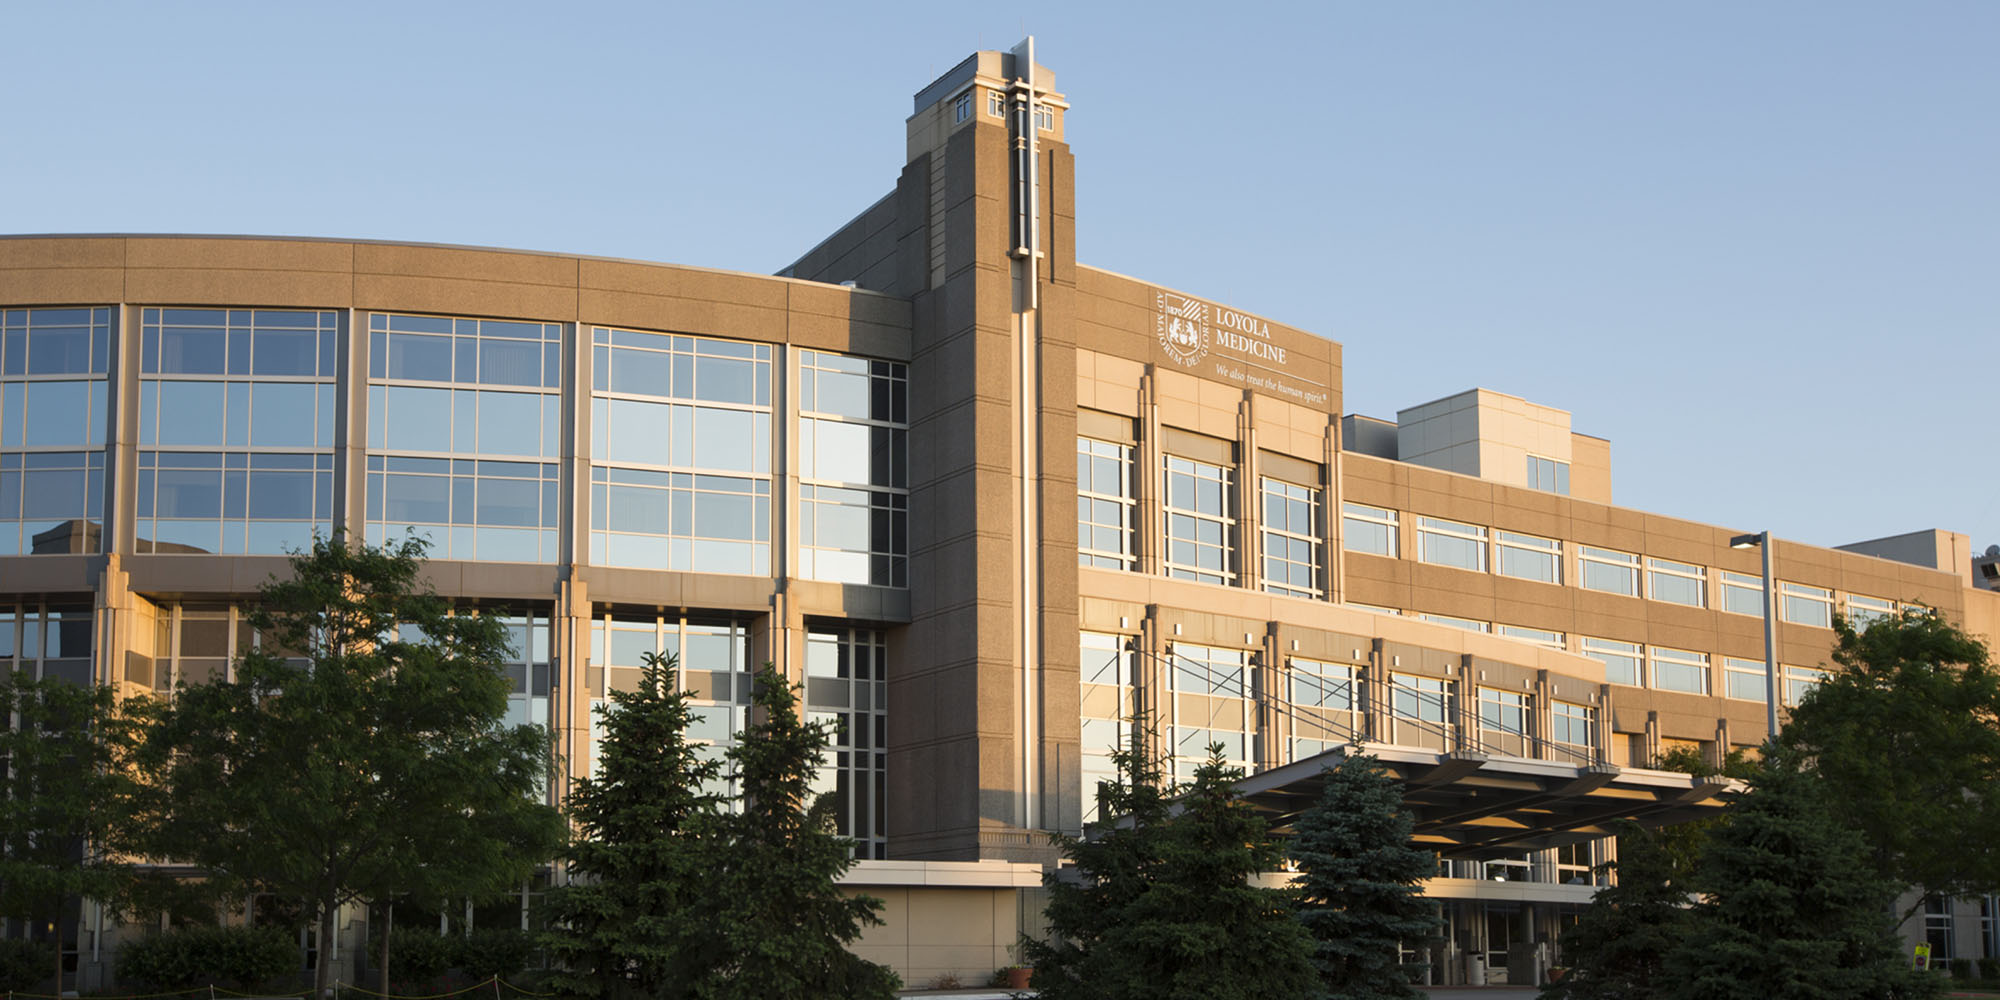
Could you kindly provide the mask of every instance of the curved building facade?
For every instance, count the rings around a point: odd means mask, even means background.
[[[1394,422],[1343,414],[1340,344],[1230,305],[1078,264],[1067,102],[1026,51],[977,53],[916,95],[907,161],[892,191],[775,277],[568,255],[340,240],[151,235],[0,238],[0,663],[145,692],[220,676],[251,638],[239,609],[293,548],[336,529],[380,542],[413,532],[431,541],[430,581],[443,595],[511,616],[516,718],[550,726],[574,776],[591,766],[591,709],[634,680],[644,653],[673,651],[717,749],[743,726],[750,665],[769,660],[805,686],[805,710],[843,723],[821,777],[863,862],[852,881],[890,899],[891,922],[860,945],[919,985],[942,972],[984,977],[1033,918],[1050,832],[1080,830],[1112,747],[1138,739],[1183,767],[1219,742],[1282,824],[1326,754],[1359,743],[1398,763],[1441,869],[1431,889],[1451,921],[1436,978],[1531,976],[1558,957],[1560,927],[1594,892],[1605,822],[1620,815],[1671,815],[1717,790],[1650,767],[1676,745],[1717,757],[1765,738],[1764,592],[1758,552],[1730,548],[1733,531],[1613,506],[1608,442],[1571,432],[1568,414],[1482,389],[1403,411]],[[1835,612],[1863,618],[1920,602],[1990,633],[1997,610],[1972,580],[1965,536],[1929,531],[1832,550],[1774,541],[1781,699],[1790,700],[1821,676]],[[84,986],[100,981],[110,931],[86,917],[66,935]],[[1957,953],[1990,947],[1966,915]]]

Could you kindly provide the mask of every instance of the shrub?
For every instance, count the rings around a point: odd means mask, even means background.
[[[50,971],[55,965],[56,957],[52,945],[43,942],[9,939],[0,941],[0,992],[26,992],[32,990],[50,977]]]
[[[171,991],[216,985],[242,992],[254,991],[289,973],[296,973],[302,964],[297,942],[286,932],[275,928],[229,927],[196,927],[167,931],[124,943],[119,950],[116,972],[122,981],[144,985],[156,990]]]
[[[1989,981],[2000,980],[2000,957],[1986,957],[1978,960],[1978,966],[1979,976],[1981,980]]]
[[[426,986],[433,984],[458,962],[458,938],[441,935],[434,929],[398,927],[390,933],[389,973],[393,983],[412,986]],[[380,941],[378,937],[373,945],[373,954],[380,955]]]
[[[526,968],[533,957],[534,941],[524,930],[505,928],[480,928],[457,940],[455,966],[473,980],[482,981],[495,977],[510,981]]]
[[[1964,981],[1972,979],[1973,967],[1973,960],[1966,958],[1955,958],[1950,960],[1950,974],[1955,979]]]

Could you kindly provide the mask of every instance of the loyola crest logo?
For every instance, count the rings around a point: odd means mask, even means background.
[[[1210,340],[1207,304],[1171,293],[1161,292],[1157,294],[1159,315],[1157,320],[1160,344],[1165,352],[1177,363],[1190,367],[1198,363],[1208,352]]]

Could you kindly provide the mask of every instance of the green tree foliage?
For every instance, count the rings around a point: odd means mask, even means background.
[[[1873,869],[1900,884],[1922,890],[1907,919],[1926,896],[1957,896],[2000,891],[2000,848],[1994,847],[1993,831],[2000,830],[2000,684],[1981,642],[1930,611],[1905,611],[1892,618],[1875,621],[1861,633],[1840,620],[1834,671],[1795,708],[1780,738],[1823,779],[1837,811],[1866,837]]]
[[[1654,830],[1640,835],[1649,841],[1635,846],[1640,852],[1663,851],[1665,868],[1653,872],[1663,878],[1677,880],[1684,891],[1712,831],[1727,818],[1717,815]],[[1757,772],[1757,763],[1741,748],[1732,749],[1718,766],[1699,750],[1683,745],[1670,748],[1653,762],[1654,769],[1685,773],[1700,779],[1726,778],[1746,781]],[[1625,834],[1620,834],[1619,849],[1621,880],[1625,869],[1622,859],[1626,856]]]
[[[18,939],[0,939],[0,990],[9,993],[22,993],[34,990],[39,986],[50,982],[58,959],[53,943]]]
[[[145,785],[140,815],[148,855],[197,864],[220,891],[262,891],[302,902],[323,943],[332,940],[336,910],[350,901],[404,895],[422,899],[489,895],[511,887],[555,852],[564,834],[560,813],[542,802],[551,758],[550,736],[540,727],[505,724],[509,683],[498,664],[508,643],[501,622],[487,615],[453,615],[449,602],[417,584],[424,544],[414,539],[386,548],[347,545],[336,539],[292,558],[293,578],[266,583],[251,619],[260,643],[236,662],[230,678],[176,689],[171,698],[148,704],[140,763]],[[330,966],[321,962],[314,987],[325,990]]]
[[[567,801],[576,836],[569,852],[569,884],[549,893],[551,927],[545,939],[552,959],[566,970],[556,981],[557,988],[576,996],[669,998],[687,995],[695,983],[689,972],[714,963],[709,923],[695,916],[714,897],[713,873],[719,862],[721,798],[707,790],[720,774],[720,761],[704,760],[686,737],[692,711],[676,679],[674,659],[649,655],[635,690],[610,692],[610,704],[601,710],[602,734],[591,776],[577,781]]]
[[[27,671],[0,669],[0,918],[9,917],[39,925],[59,920],[66,900],[82,897],[117,898],[125,885],[127,868],[110,856],[112,834],[128,796],[120,760],[126,745],[126,726],[109,687],[77,684],[58,677],[33,678]]]
[[[842,892],[834,881],[852,865],[851,841],[833,832],[837,803],[810,790],[831,736],[832,724],[802,720],[795,687],[767,663],[754,677],[753,707],[757,718],[728,753],[742,798],[740,811],[724,821],[728,845],[708,879],[708,892],[714,901],[712,927],[721,959],[705,970],[695,995],[715,1000],[893,998],[901,982],[889,968],[859,958],[845,948],[869,925],[880,924],[881,899]]]
[[[156,990],[177,991],[215,985],[241,992],[259,990],[298,970],[300,962],[297,938],[273,927],[212,927],[175,929],[126,941],[118,950],[117,970],[120,981]]]
[[[1687,931],[1690,896],[1689,871],[1681,866],[1679,857],[1660,834],[1625,822],[1617,834],[1618,860],[1605,866],[1617,870],[1616,884],[1600,890],[1578,923],[1564,934],[1561,947],[1570,967],[1564,977],[1542,989],[1543,1000],[1647,1000],[1662,995],[1666,958]]]
[[[1420,942],[1438,933],[1440,922],[1433,905],[1424,899],[1419,883],[1436,873],[1435,856],[1412,846],[1413,819],[1402,807],[1402,788],[1371,756],[1354,756],[1323,772],[1324,787],[1320,800],[1298,818],[1288,852],[1299,868],[1299,918],[1317,943],[1313,959],[1327,997],[1337,1000],[1385,1000],[1418,997],[1411,976],[1422,968],[1399,966],[1399,948],[1402,942]]]
[[[1901,955],[1888,907],[1897,887],[1870,870],[1862,838],[1834,814],[1820,782],[1786,754],[1768,755],[1749,792],[1732,806],[1729,821],[1713,832],[1693,885],[1703,899],[1689,911],[1687,929],[1667,958],[1663,997],[1673,1000],[1851,1000],[1932,996],[1936,978],[1911,972]]]
[[[1316,988],[1311,939],[1294,915],[1291,892],[1251,884],[1253,876],[1276,869],[1281,853],[1268,837],[1265,822],[1233,789],[1242,772],[1226,765],[1217,746],[1176,799],[1169,800],[1159,763],[1137,750],[1117,751],[1118,778],[1099,786],[1100,815],[1107,818],[1084,838],[1057,838],[1065,854],[1076,866],[1074,880],[1056,872],[1045,878],[1051,894],[1047,915],[1052,942],[1025,942],[1035,968],[1032,984],[1048,1000],[1163,998],[1215,1000],[1302,996]]]

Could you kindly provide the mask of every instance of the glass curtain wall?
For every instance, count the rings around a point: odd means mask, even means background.
[[[808,629],[806,649],[806,711],[809,720],[835,723],[833,741],[824,758],[813,791],[832,796],[836,806],[836,833],[853,839],[856,858],[886,858],[886,675],[887,647],[885,633],[871,629],[815,626]]]
[[[907,466],[907,368],[898,363],[807,350],[799,352],[800,404],[798,458],[800,480],[798,573],[802,578],[907,588],[908,471]]]
[[[771,345],[596,327],[593,331],[593,360],[590,558],[594,564],[748,575],[771,575]]]
[[[114,311],[108,308],[83,309],[12,309],[0,314],[0,555],[100,552],[101,548],[110,344]]]
[[[522,562],[558,561],[562,324],[377,314],[370,317],[367,512],[367,538],[376,545],[411,532],[430,540],[433,558]]]
[[[309,547],[314,537],[331,534],[336,358],[341,316],[332,311],[151,309],[143,311],[139,390],[139,442],[135,516],[138,552],[279,554]]]

